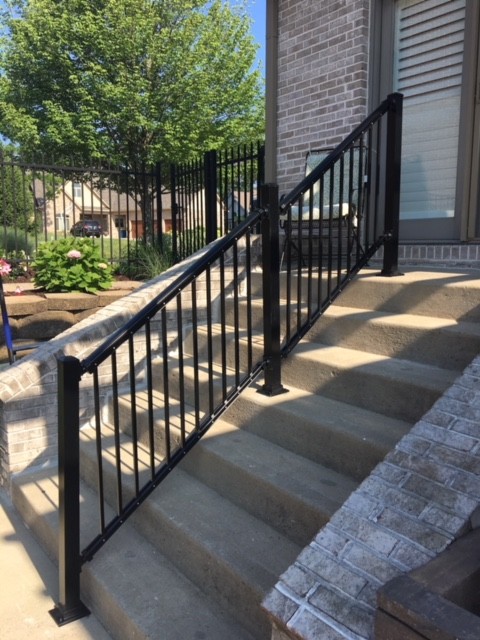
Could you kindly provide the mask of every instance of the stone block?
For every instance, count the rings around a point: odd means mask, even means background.
[[[49,340],[75,324],[76,320],[74,315],[67,311],[49,311],[43,311],[30,316],[25,317],[18,321],[14,336],[21,339],[44,340]]]
[[[89,309],[98,307],[98,299],[96,295],[77,292],[71,292],[67,293],[46,293],[45,297],[47,301],[49,310],[53,310],[72,311]]]
[[[45,311],[47,311],[49,307],[48,301],[43,297],[36,295],[21,295],[17,296],[9,296],[5,297],[8,315],[13,318],[31,315]]]

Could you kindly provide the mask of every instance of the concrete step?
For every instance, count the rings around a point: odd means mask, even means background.
[[[366,268],[359,273],[337,299],[336,304],[353,308],[375,310],[396,313],[403,313],[476,322],[480,319],[480,272],[469,269],[441,269],[414,267],[402,267],[403,275],[389,278],[380,276],[380,269]],[[307,300],[308,286],[305,276],[308,270],[303,270],[300,277],[296,271],[289,276],[282,271],[280,281],[282,298],[287,298],[287,283],[289,283],[291,300],[296,302],[301,292],[301,300]],[[320,286],[323,297],[328,290],[328,277],[323,274],[319,285],[317,275],[313,273],[310,288],[313,304],[317,299]],[[252,287],[255,295],[262,295],[262,280],[261,273],[255,271],[252,275]],[[331,282],[332,287],[337,284],[336,275]]]
[[[156,546],[150,544],[134,527],[132,521],[127,521],[98,553],[92,562],[83,565],[81,577],[81,596],[84,603],[100,619],[112,638],[117,640],[161,638],[167,640],[194,638],[253,640],[253,636],[206,595],[203,585],[196,586],[175,567]],[[58,479],[53,469],[27,473],[15,478],[12,489],[17,510],[51,557],[57,558],[58,520],[57,509],[58,499]],[[84,545],[95,535],[95,524],[98,519],[97,497],[83,482],[81,488],[81,516]]]
[[[173,563],[180,572],[200,588],[207,597],[217,603],[246,628],[257,638],[269,638],[269,625],[267,617],[260,607],[261,601],[278,577],[290,564],[298,554],[301,547],[267,524],[231,502],[187,472],[182,462],[141,506],[131,519],[137,529],[154,546]],[[94,488],[97,482],[94,439],[85,429],[82,433],[82,471],[85,481]],[[121,444],[125,500],[133,496],[131,444],[124,436]],[[114,465],[104,464],[105,494],[111,504],[115,502],[116,475]],[[107,449],[105,459],[112,459],[114,455],[113,446]],[[142,477],[147,475],[147,466],[140,461]],[[148,459],[144,452],[143,463]]]
[[[334,345],[436,366],[461,372],[480,351],[480,324],[450,319],[408,314],[396,314],[355,308],[334,304],[328,308],[319,320],[308,333],[307,339],[327,345]]]
[[[260,385],[256,384],[246,389],[225,414],[225,419],[242,429],[255,434],[299,456],[338,471],[359,481],[364,479],[411,427],[410,423],[392,418],[357,406],[312,393],[289,385],[287,393],[271,397],[259,393]]]
[[[284,364],[282,378],[285,385],[300,386],[310,392],[380,413],[412,424],[422,416],[454,381],[457,374],[455,372],[424,364],[340,347],[326,346],[308,342],[301,342]]]
[[[184,460],[183,468],[226,498],[276,529],[299,544],[305,544],[331,516],[356,487],[356,482],[348,476],[351,465],[326,466],[266,440],[252,431],[242,430],[227,421],[230,415],[227,411],[226,420],[217,420],[208,432]],[[165,426],[163,397],[156,393],[153,410],[155,433],[154,444],[157,463],[165,459]],[[140,442],[149,450],[149,424],[147,411],[137,413],[137,435]],[[360,459],[363,447],[361,440],[355,443],[353,437],[350,445],[357,450],[357,455],[349,459]],[[186,424],[191,425],[188,434],[194,430],[193,409],[188,408]],[[139,392],[136,397],[137,408],[146,403],[146,392]],[[171,431],[172,451],[176,448],[175,434],[179,433],[174,421]],[[132,433],[125,420],[124,433],[130,437]],[[105,440],[113,446],[113,431],[109,439],[105,432]],[[129,416],[128,401],[125,397],[122,402]],[[300,432],[304,425],[298,424],[295,428]],[[93,459],[90,471],[95,471]]]
[[[453,383],[458,372],[436,366],[401,358],[391,358],[387,356],[348,348],[324,345],[306,340],[300,343],[284,362],[282,376],[284,384],[302,388],[311,393],[324,396],[377,412],[394,418],[412,423],[419,419],[433,404],[445,389]],[[204,369],[194,369],[192,360],[186,357],[183,368],[184,390],[186,401],[192,405],[194,396],[193,375],[199,377],[200,397],[205,401],[208,378]],[[230,347],[225,354],[227,368],[224,370],[229,382],[233,384],[233,351]],[[218,361],[221,351],[220,332],[216,327],[213,332],[213,351]],[[262,357],[263,349],[262,340],[254,339],[254,362]],[[179,397],[178,376],[173,375],[169,389],[173,397]],[[216,364],[213,368],[217,382],[220,378],[223,369]],[[162,367],[154,371],[155,379],[162,381]],[[221,401],[220,389],[216,383],[216,402]],[[233,328],[226,327],[227,337],[233,334]],[[240,361],[245,366],[245,355],[242,349]],[[198,336],[204,335],[204,327],[199,327]]]
[[[462,371],[480,351],[480,324],[451,318],[441,318],[422,315],[394,313],[355,308],[333,303],[322,315],[305,337],[306,340],[344,347],[411,360],[458,371]],[[261,300],[255,298],[251,305],[251,324],[253,332],[261,332],[263,325],[263,306]],[[237,315],[242,327],[246,327],[247,309],[246,301],[240,301]],[[231,327],[235,318],[233,308],[230,304],[226,310],[226,322]],[[286,310],[285,301],[282,301],[280,310],[281,326],[281,335],[285,334],[284,321]],[[301,309],[301,317],[304,322],[307,316],[305,304]],[[291,309],[297,322],[297,311],[296,307]]]
[[[480,273],[471,270],[457,271],[410,268],[404,270],[404,275],[391,278],[380,277],[377,270],[364,270],[355,278],[354,286],[347,287],[338,300],[338,305],[396,313],[406,313],[441,318],[449,318],[477,323],[480,319]]]

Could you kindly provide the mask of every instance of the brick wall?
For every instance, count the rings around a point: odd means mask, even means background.
[[[378,589],[393,578],[425,564],[444,550],[459,536],[478,524],[478,505],[480,498],[480,437],[478,426],[480,415],[480,357],[477,357],[456,381],[341,507],[283,575],[264,603],[273,620],[273,640],[328,638],[332,640],[371,640],[373,633]]]
[[[282,194],[295,185],[304,174],[306,153],[311,149],[330,147],[340,142],[367,114],[367,76],[369,41],[369,0],[279,0],[278,153],[278,179]]]
[[[162,291],[207,249],[203,249],[129,295],[103,308],[53,339],[44,343],[32,354],[0,373],[0,485],[9,486],[11,476],[28,468],[56,464],[57,458],[57,366],[56,355],[62,353],[83,359],[97,346]],[[93,396],[91,376],[85,375],[80,384],[80,398],[81,424],[87,422],[93,415]],[[128,380],[130,365],[127,347],[121,347],[117,353],[117,370],[120,386]],[[144,374],[145,340],[137,336],[135,340],[135,378],[140,381]],[[206,314],[202,293],[206,290],[205,278],[199,277],[196,282],[197,290],[197,317],[201,321]],[[102,368],[99,376],[101,397],[106,398],[111,391],[111,372]],[[220,290],[221,282],[218,270],[212,265],[211,273],[213,312],[218,311],[214,298]],[[176,310],[172,311],[172,318],[167,309],[167,331],[173,327]],[[232,273],[227,266],[225,272],[225,288],[230,287]],[[259,248],[257,242],[252,249],[252,265],[257,260]],[[188,296],[183,299],[185,307],[184,319],[189,323]],[[152,348],[158,338],[154,319],[152,325]],[[242,251],[243,244],[239,241],[238,248]],[[224,259],[228,266],[228,254]],[[170,337],[175,339],[175,334],[171,332]]]

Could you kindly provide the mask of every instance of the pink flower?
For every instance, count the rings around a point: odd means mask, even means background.
[[[82,255],[80,251],[74,249],[72,250],[71,250],[67,253],[67,257],[71,259],[81,259],[82,257]]]
[[[8,275],[11,271],[11,266],[6,260],[2,259],[0,259],[0,276],[3,276]]]

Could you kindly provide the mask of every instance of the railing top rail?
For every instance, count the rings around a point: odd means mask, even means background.
[[[299,197],[315,184],[326,171],[331,168],[344,152],[350,148],[365,131],[388,111],[395,108],[396,103],[401,94],[396,93],[392,93],[366,118],[362,121],[358,127],[348,136],[295,187],[292,191],[281,198],[280,207],[283,211],[290,205],[297,201]]]
[[[257,224],[266,214],[265,209],[255,209],[247,218],[224,237],[214,242],[201,257],[190,266],[159,294],[148,303],[141,311],[136,314],[122,327],[116,331],[79,364],[84,373],[92,373],[109,355],[142,327],[174,298],[223,253],[227,252],[239,238],[246,234],[249,229]]]

